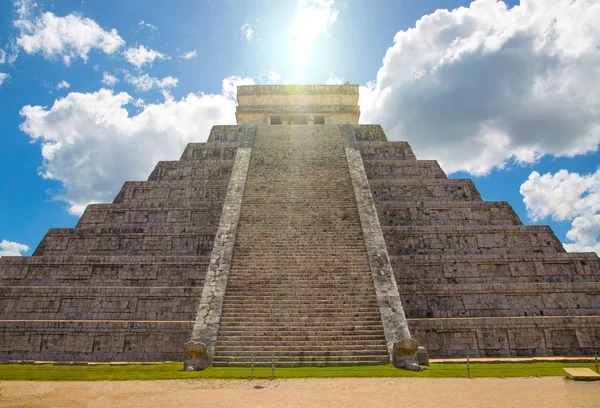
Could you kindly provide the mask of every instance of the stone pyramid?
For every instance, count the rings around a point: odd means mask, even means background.
[[[206,143],[190,143],[178,161],[160,161],[146,182],[126,182],[112,204],[90,204],[74,229],[50,229],[31,257],[3,257],[0,261],[0,361],[182,361],[186,343],[189,358],[204,358],[207,365],[246,365],[251,364],[316,365],[386,364],[394,357],[395,345],[415,338],[433,357],[587,355],[600,351],[600,259],[593,253],[567,253],[548,226],[524,226],[507,202],[483,202],[471,180],[448,179],[436,161],[417,160],[407,142],[389,142],[379,125],[358,125],[358,86],[238,86],[237,126],[214,126]]]

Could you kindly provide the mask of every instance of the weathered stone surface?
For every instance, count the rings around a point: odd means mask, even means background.
[[[421,371],[422,369],[417,362],[417,352],[419,347],[416,339],[405,338],[393,344],[393,351],[392,358],[394,366],[398,368],[402,368],[413,371]]]
[[[196,315],[194,327],[191,336],[191,343],[202,344],[206,351],[206,359],[208,364],[212,364],[219,325],[228,278],[230,272],[234,246],[248,169],[256,132],[256,126],[245,126],[243,129],[232,172],[222,214],[212,250],[210,261]]]
[[[423,365],[429,366],[429,354],[424,346],[419,346],[417,350],[416,357],[417,363],[422,366]]]
[[[208,368],[211,364],[206,346],[204,343],[194,341],[190,341],[184,344],[184,368],[187,372],[192,370],[199,371]]]
[[[402,303],[394,277],[385,241],[367,178],[360,155],[354,132],[354,127],[350,125],[341,125],[341,132],[360,219],[372,276],[382,318],[387,345],[391,357],[395,356],[395,345],[400,342],[411,338]],[[413,369],[407,363],[405,368]]]
[[[213,128],[210,136],[215,142],[189,144],[180,162],[160,162],[150,177],[150,181],[126,183],[114,203],[89,206],[75,229],[51,229],[32,257],[3,257],[0,261],[0,326],[1,335],[0,360],[146,361],[182,360],[183,343],[189,340],[222,208],[234,158],[239,144],[240,126]]]

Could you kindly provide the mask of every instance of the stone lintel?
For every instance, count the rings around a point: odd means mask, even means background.
[[[218,229],[216,235],[201,297],[199,303],[196,318],[189,345],[194,345],[191,349],[186,348],[185,353],[186,361],[184,366],[200,369],[212,363],[220,322],[221,314],[231,263],[246,180],[256,130],[256,126],[244,126],[232,171]],[[198,348],[203,349],[202,364],[198,363]]]
[[[241,85],[237,87],[237,95],[252,94],[334,94],[359,94],[359,85],[355,84],[346,84],[342,85]]]
[[[391,361],[393,360],[395,345],[400,342],[410,340],[411,336],[392,268],[385,241],[358,146],[354,131],[354,125],[341,125],[340,127],[344,146],[348,163],[367,251],[368,258],[378,301],[387,345]]]

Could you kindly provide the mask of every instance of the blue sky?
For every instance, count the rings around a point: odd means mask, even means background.
[[[347,81],[361,85],[361,123],[381,123],[390,140],[408,140],[420,159],[437,159],[450,177],[472,177],[485,199],[509,201],[525,223],[550,224],[568,250],[600,251],[600,152],[600,4],[594,0],[464,1],[363,1],[317,0],[271,1],[68,1],[19,0],[0,3],[0,163],[0,255],[30,254],[50,227],[73,227],[87,203],[110,202],[125,180],[144,180],[158,160],[178,159],[186,143],[204,141],[212,124],[234,124],[235,84],[338,83]]]

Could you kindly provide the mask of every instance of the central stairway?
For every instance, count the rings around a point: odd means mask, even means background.
[[[246,184],[214,358],[214,366],[250,365],[253,358],[256,365],[270,365],[273,360],[276,366],[386,364],[389,360],[381,319],[347,162],[338,126],[301,126],[258,126]]]

